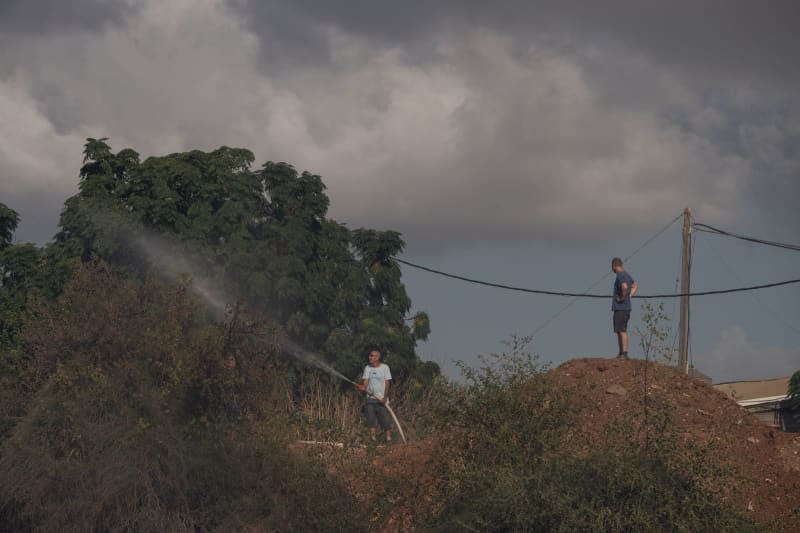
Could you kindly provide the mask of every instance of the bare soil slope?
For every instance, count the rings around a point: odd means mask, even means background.
[[[573,417],[563,421],[566,427],[565,448],[578,455],[617,445],[622,439],[643,441],[646,437],[656,444],[674,446],[686,457],[700,462],[688,462],[691,473],[712,493],[772,529],[800,532],[800,435],[783,433],[770,429],[723,394],[704,383],[677,372],[674,368],[644,361],[591,358],[571,360],[548,372],[546,376],[568,393],[575,410]],[[447,452],[441,438],[371,450],[351,450],[352,455],[332,468],[344,475],[357,498],[374,511],[371,521],[375,529],[390,531],[414,528],[414,515],[434,510],[438,494],[447,488],[437,476],[437,461]],[[388,475],[388,486],[369,485],[368,472],[376,469]],[[669,437],[656,428],[659,417],[665,414],[669,417]],[[649,424],[644,424],[646,396]]]
[[[577,453],[602,443],[610,444],[607,430],[610,425],[631,425],[631,438],[644,438],[640,428],[644,419],[646,390],[649,417],[657,417],[660,411],[665,411],[670,417],[678,444],[684,443],[687,450],[699,450],[710,465],[698,465],[697,471],[717,472],[704,480],[707,487],[738,508],[752,513],[760,523],[773,523],[779,527],[800,531],[800,435],[772,430],[722,393],[705,383],[682,374],[672,367],[636,360],[598,359],[577,359],[566,362],[549,373],[550,378],[576,391],[571,395],[579,409],[571,435],[573,445]],[[658,438],[651,429],[649,438]]]

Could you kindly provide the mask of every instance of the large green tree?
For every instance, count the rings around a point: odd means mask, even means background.
[[[283,354],[280,339],[289,336],[355,378],[369,349],[381,349],[399,378],[415,374],[432,380],[439,367],[419,361],[414,346],[430,332],[426,314],[409,315],[411,305],[394,258],[405,246],[398,232],[350,228],[327,217],[329,202],[321,177],[275,161],[254,170],[252,152],[225,147],[209,152],[194,151],[141,160],[135,150],[112,151],[105,138],[87,140],[77,193],[65,202],[58,234],[45,248],[12,241],[19,214],[0,204],[0,515],[0,529],[201,530],[308,528],[353,529],[351,501],[324,470],[289,453],[285,399],[294,390],[286,376],[300,373]],[[213,322],[187,288],[207,279],[222,287],[236,310],[224,323]],[[164,281],[154,274],[165,265],[154,256],[190,258],[192,279]]]
[[[273,315],[289,335],[309,349],[322,353],[342,371],[354,375],[363,364],[366,351],[380,348],[400,378],[424,367],[415,354],[416,341],[426,338],[430,326],[426,313],[408,316],[412,304],[402,284],[400,269],[392,257],[402,251],[404,243],[396,231],[353,230],[327,217],[329,202],[321,176],[307,172],[299,173],[288,163],[268,162],[255,172],[251,167],[255,156],[246,149],[223,147],[210,152],[192,151],[143,160],[130,148],[114,153],[104,139],[89,139],[85,147],[79,193],[67,200],[61,219],[61,228],[53,247],[63,257],[88,260],[95,254],[117,266],[141,273],[147,268],[131,236],[149,232],[171,238],[173,252],[191,250],[195,270],[217,280],[228,290],[231,300],[243,300]]]

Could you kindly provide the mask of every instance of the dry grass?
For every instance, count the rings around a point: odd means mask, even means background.
[[[313,374],[304,379],[295,398],[288,401],[289,416],[295,422],[293,430],[297,440],[329,441],[341,442],[347,445],[357,445],[365,440],[367,433],[362,410],[365,400],[363,395],[349,386],[344,386],[320,374]],[[390,391],[390,403],[408,440],[420,439],[430,435],[441,421],[436,419],[436,413],[440,413],[442,404],[450,393],[453,386],[443,381],[435,386],[424,387],[410,379]]]
[[[296,399],[290,402],[289,409],[292,419],[296,421],[294,429],[298,440],[332,441],[343,442],[350,444],[357,442],[359,437],[361,412],[361,397],[354,392],[343,391],[339,383],[315,373],[310,375],[302,382]]]

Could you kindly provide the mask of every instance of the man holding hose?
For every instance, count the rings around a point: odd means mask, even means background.
[[[369,363],[365,368],[363,374],[363,380],[362,384],[356,384],[356,388],[367,393],[366,410],[366,421],[369,428],[372,440],[376,440],[378,422],[386,436],[386,441],[391,443],[391,422],[386,407],[388,400],[389,383],[392,379],[389,366],[381,362],[381,355],[379,351],[374,350],[369,353]]]

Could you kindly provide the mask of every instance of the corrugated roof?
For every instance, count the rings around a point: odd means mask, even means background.
[[[784,377],[767,380],[745,381],[723,383],[712,385],[715,389],[719,390],[735,400],[739,401],[778,396],[786,396],[788,388],[789,377]]]
[[[780,395],[776,396],[772,396],[768,397],[756,398],[744,400],[738,400],[737,403],[742,406],[745,407],[761,405],[770,404],[774,404],[777,406],[784,400],[789,396],[786,395]]]

